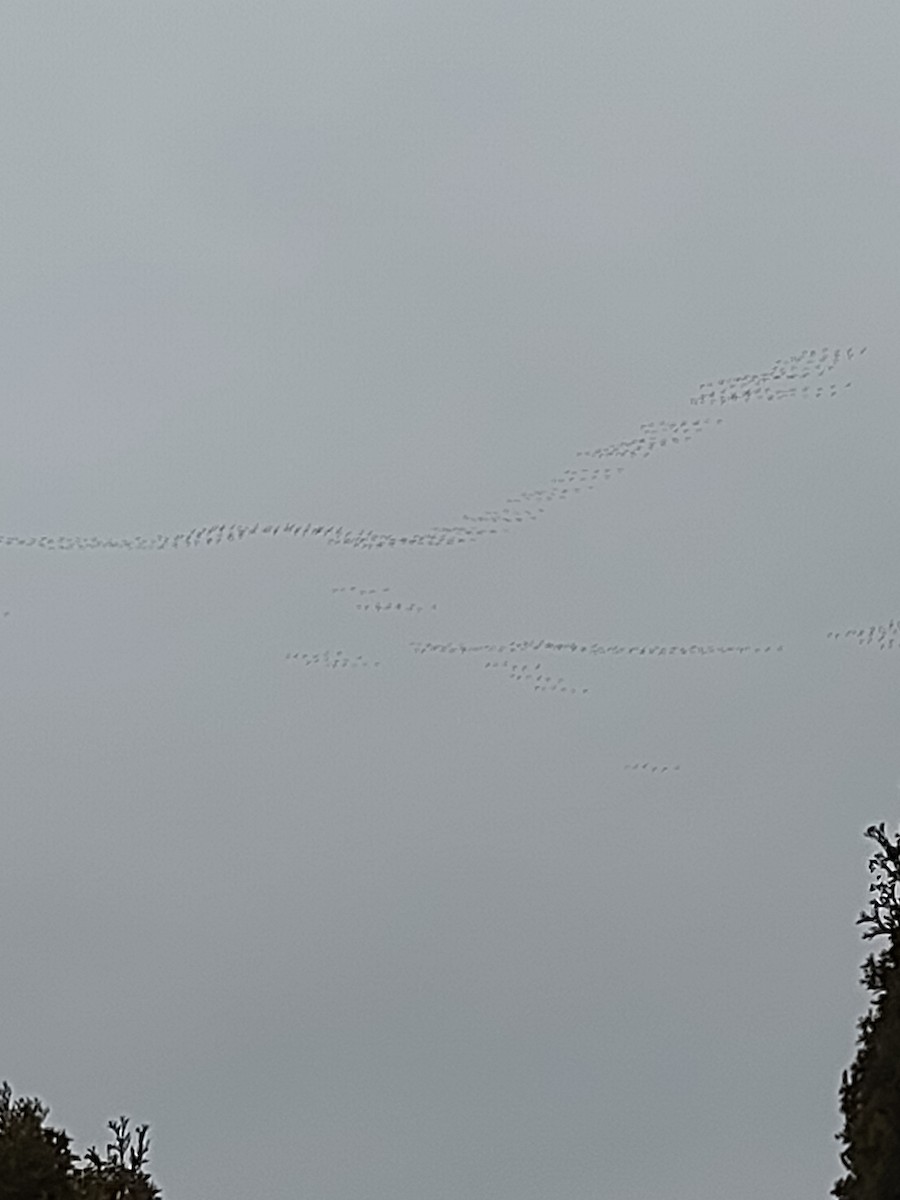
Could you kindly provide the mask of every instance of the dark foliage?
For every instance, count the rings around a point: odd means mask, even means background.
[[[870,886],[870,911],[861,913],[857,923],[871,926],[861,935],[866,939],[887,935],[889,943],[878,956],[870,955],[862,969],[862,983],[873,995],[869,1012],[858,1021],[857,1056],[848,1073],[844,1070],[839,1093],[841,1110],[845,1119],[844,1130],[835,1136],[845,1145],[839,1157],[849,1173],[835,1184],[830,1194],[842,1200],[900,1200],[900,831],[894,841],[886,835],[884,823],[866,829],[866,836],[876,840],[882,849],[868,863],[879,876]]]
[[[128,1127],[128,1118],[122,1115],[118,1121],[109,1121],[108,1126],[114,1134],[114,1141],[106,1145],[106,1157],[102,1159],[95,1147],[89,1148],[85,1155],[86,1165],[79,1174],[78,1185],[81,1190],[76,1193],[80,1200],[158,1200],[161,1194],[144,1169],[149,1152],[148,1124],[137,1127],[135,1141]]]
[[[86,1152],[84,1165],[78,1166],[78,1157],[70,1151],[71,1138],[64,1132],[45,1125],[48,1109],[36,1098],[20,1098],[13,1102],[11,1086],[5,1082],[0,1089],[0,1200],[159,1200],[161,1194],[145,1170],[149,1149],[148,1126],[139,1126],[133,1136],[127,1116],[107,1123],[115,1139],[107,1145],[104,1157],[93,1146]]]
[[[19,1098],[13,1104],[11,1089],[7,1082],[0,1089],[0,1200],[66,1200],[75,1195],[72,1189],[74,1158],[69,1149],[70,1139],[64,1132],[43,1126],[48,1110],[36,1099]]]

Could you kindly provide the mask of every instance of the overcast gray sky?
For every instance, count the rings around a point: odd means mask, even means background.
[[[867,896],[865,825],[898,817],[900,650],[896,527],[900,292],[900,15],[894,3],[791,2],[257,0],[251,3],[6,0],[0,19],[0,380],[0,631],[4,821],[0,849],[0,1071],[20,1093],[41,1095],[83,1148],[121,1111],[152,1124],[154,1172],[170,1200],[738,1200],[822,1198],[839,1175],[837,1087],[868,997],[856,982],[867,946],[853,923]]]

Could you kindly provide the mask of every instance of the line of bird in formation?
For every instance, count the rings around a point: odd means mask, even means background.
[[[653,646],[585,645],[543,641],[512,643],[505,645],[490,644],[470,645],[459,643],[411,643],[415,654],[433,653],[458,654],[475,653],[515,653],[529,650],[572,651],[588,654],[619,653],[680,653],[686,655],[697,653],[741,654],[746,652],[763,653],[769,650],[782,651],[784,646]],[[563,677],[546,672],[542,661],[531,662],[497,658],[483,662],[483,669],[502,671],[511,681],[529,686],[533,691],[584,696],[590,694],[590,687],[576,686]],[[367,665],[381,665],[359,657],[353,661],[341,650],[335,651],[327,650],[316,654],[295,652],[286,654],[284,658],[298,661],[305,666],[320,665],[329,667]]]
[[[561,694],[588,694],[588,687],[577,688],[569,684],[561,677],[556,677],[543,673],[542,663],[531,664],[527,663],[514,663],[504,660],[483,663],[485,669],[503,669],[509,678],[518,683],[525,683],[532,686],[534,691],[548,692],[557,692]]]
[[[771,371],[761,374],[748,374],[727,380],[707,381],[700,385],[699,393],[690,400],[691,405],[719,405],[750,402],[764,399],[770,402],[790,396],[799,396],[803,398],[822,398],[827,392],[823,386],[815,387],[801,382],[815,375],[821,378],[836,367],[841,361],[852,362],[856,355],[861,357],[867,350],[866,345],[859,349],[851,346],[846,348],[825,347],[820,349],[808,349],[788,358],[777,360]],[[831,385],[827,393],[832,396],[837,394],[837,385]]]
[[[285,654],[285,659],[299,662],[303,666],[308,667],[319,666],[332,669],[339,669],[376,668],[381,666],[380,661],[368,659],[361,655],[351,658],[341,649],[336,650],[326,649],[317,653],[305,652],[290,652]]]
[[[425,611],[425,607],[417,603],[410,603],[382,601],[378,601],[371,603],[356,603],[355,608],[360,611],[371,611],[377,613],[421,613]],[[431,604],[431,610],[436,610],[437,605]]]
[[[330,544],[370,550],[403,547],[437,547],[472,543],[482,536],[509,532],[518,524],[538,520],[548,505],[571,499],[624,472],[629,462],[690,442],[701,433],[724,422],[722,416],[641,423],[638,436],[579,451],[574,457],[601,460],[597,466],[569,468],[551,479],[548,487],[523,491],[507,499],[503,508],[462,516],[463,525],[431,527],[427,532],[403,535],[365,530],[350,531],[341,526],[299,522],[207,525],[181,533],[117,539],[61,535],[33,537],[0,535],[0,545],[60,550],[162,550],[235,543],[255,536],[320,538]],[[690,399],[691,406],[718,407],[764,400],[770,402],[796,397],[816,400],[839,395],[838,386],[806,381],[821,379],[843,361],[853,362],[855,349],[823,348],[777,360],[769,371],[705,381]],[[565,652],[587,656],[607,655],[647,657],[782,653],[784,645],[640,644],[557,642],[540,639],[499,644],[413,642],[416,654],[514,654],[526,651]],[[510,680],[531,687],[534,691],[585,696],[590,691],[544,671],[543,664],[494,659],[483,663],[484,669],[504,671]],[[287,653],[284,658],[306,667],[353,671],[380,667],[381,662],[357,654],[353,659],[342,649]],[[352,586],[331,588],[333,593],[352,593],[357,611],[423,613],[424,605],[387,599],[390,590]],[[856,638],[859,645],[876,645],[883,650],[900,646],[900,626],[893,620],[886,625],[828,633],[828,638]],[[660,774],[681,769],[679,764],[627,763],[624,769]]]
[[[691,405],[723,405],[762,399],[772,401],[791,396],[808,398],[837,397],[839,390],[836,384],[815,386],[801,382],[815,375],[820,378],[837,367],[842,358],[848,362],[866,353],[867,346],[857,351],[852,347],[809,349],[788,358],[777,360],[770,372],[737,376],[702,383],[697,396],[691,397]],[[528,649],[546,649],[593,655],[603,654],[647,656],[770,653],[784,652],[784,645],[644,645],[557,643],[542,640],[500,644],[469,645],[462,643],[411,643],[415,653],[508,653]],[[576,457],[625,458],[649,457],[655,450],[689,441],[708,426],[712,418],[700,420],[642,422],[639,438],[623,440],[590,450],[577,451]],[[568,470],[551,480],[552,488],[528,491],[507,500],[509,504],[535,501],[545,503],[593,488],[600,476],[611,479],[613,467]],[[472,522],[494,520],[510,512],[506,509],[464,519]],[[527,668],[512,666],[509,677],[530,680],[538,676],[521,674]],[[620,474],[625,468],[618,465],[614,470]],[[557,683],[562,691],[567,690],[559,679]]]
[[[708,655],[776,653],[784,652],[784,644],[755,645],[749,644],[737,645],[693,644],[638,644],[561,642],[540,639],[501,643],[422,642],[413,640],[410,644],[416,654],[469,654],[485,653],[506,654],[526,651],[565,652],[591,656],[601,655],[674,656],[704,656]]]
[[[516,682],[531,684],[536,691],[586,695],[589,691],[587,687],[577,688],[569,684],[564,678],[543,673],[542,664],[511,663],[507,660],[483,663],[485,669],[504,669],[508,677]],[[319,666],[332,669],[378,667],[382,664],[359,655],[352,659],[341,649],[327,649],[319,652],[289,652],[283,657],[305,667]]]
[[[566,642],[543,639],[528,639],[503,643],[491,642],[482,643],[411,641],[409,645],[415,655],[520,655],[524,653],[565,653],[589,657],[606,655],[636,657],[700,657],[714,655],[753,655],[784,652],[784,644],[639,644]],[[534,690],[576,695],[590,695],[590,688],[575,686],[562,677],[545,673],[542,662],[513,661],[506,658],[485,661],[482,668],[501,671],[514,682],[528,684]],[[826,633],[826,639],[855,639],[859,646],[875,646],[881,650],[900,649],[900,618],[892,618],[888,623]],[[321,661],[325,665],[334,665],[343,652],[326,652],[322,655],[287,654],[286,658],[303,659],[306,666]],[[337,588],[332,591],[354,590],[363,593],[384,589]]]
[[[54,535],[28,536],[0,535],[0,546],[68,551],[113,550],[161,551],[241,542],[247,538],[266,537],[320,539],[329,544],[364,550],[443,547],[470,544],[483,537],[511,532],[518,525],[537,520],[547,511],[547,505],[569,500],[624,472],[628,463],[688,442],[706,429],[722,423],[723,417],[704,416],[690,420],[643,422],[637,437],[575,452],[576,456],[601,460],[595,467],[571,467],[551,479],[549,486],[523,491],[506,500],[504,507],[462,516],[463,525],[435,526],[423,532],[405,534],[378,532],[372,529],[349,530],[342,525],[305,522],[204,525],[173,534],[158,534],[152,537],[105,538],[98,536]],[[792,395],[825,396],[825,389],[804,382],[822,376],[854,358],[854,348],[827,348],[805,351],[777,362],[767,371],[704,382],[690,404],[720,406],[759,399],[776,400]],[[837,384],[826,394],[837,395]]]
[[[507,499],[506,506],[534,506],[522,508],[506,507],[463,517],[464,526],[436,526],[424,533],[405,535],[346,530],[341,526],[293,522],[246,525],[236,523],[197,527],[185,533],[118,539],[46,535],[39,537],[0,536],[0,545],[68,550],[113,549],[173,549],[242,541],[245,537],[282,536],[322,538],[328,542],[363,549],[469,544],[484,535],[508,532],[517,524],[537,520],[548,504],[569,499],[626,470],[626,463],[690,441],[709,427],[722,424],[722,416],[641,423],[639,436],[576,452],[576,457],[600,459],[600,465],[584,468],[572,467],[550,480],[550,487],[525,491]],[[815,385],[804,381],[824,377],[842,361],[852,362],[855,348],[825,348],[778,359],[767,372],[729,377],[703,383],[690,404],[707,406],[777,400],[792,396],[818,399],[839,394],[837,385]],[[503,644],[413,643],[414,653],[513,653],[525,650],[559,651],[588,655],[685,656],[782,652],[783,646],[685,644],[665,645],[582,644],[539,640]],[[577,689],[560,677],[545,676],[539,665],[485,663],[486,668],[502,666],[516,682],[529,683],[536,690],[587,695],[588,688]],[[357,610],[368,612],[423,612],[423,604],[384,599],[391,589],[359,588],[334,587],[331,591],[353,593]],[[353,660],[342,651],[325,650],[316,653],[296,652],[284,656],[305,666],[321,665],[335,670],[381,665],[359,654]],[[890,637],[881,646],[894,644]]]
[[[502,655],[543,652],[567,652],[593,656],[606,654],[619,655],[655,656],[729,654],[780,652],[784,650],[784,645],[653,645],[587,644],[541,640],[483,644],[421,642],[410,642],[414,654],[475,655],[488,653]],[[538,690],[569,691],[573,694],[588,694],[589,688],[576,688],[561,677],[543,674],[542,663],[515,662],[505,658],[483,662],[484,669],[503,669],[514,681],[531,683]],[[370,663],[360,655],[351,661],[343,650],[325,650],[315,653],[292,652],[284,655],[286,659],[298,661],[305,665],[345,665]]]
[[[415,641],[409,643],[415,654],[472,655],[486,654],[519,655],[523,653],[558,652],[583,655],[588,657],[609,654],[659,657],[677,655],[682,656],[718,654],[723,655],[764,654],[770,652],[781,653],[784,649],[784,645],[711,645],[707,644],[645,645],[632,645],[549,641],[542,639],[500,643],[425,642]],[[535,691],[584,696],[591,694],[588,686],[575,686],[562,677],[545,673],[542,662],[513,661],[505,658],[484,661],[483,668],[501,670],[514,682],[528,685]]]
[[[365,588],[352,585],[331,588],[332,593],[353,593],[360,597],[367,597],[378,596],[376,600],[357,600],[354,606],[356,610],[377,613],[421,613],[426,611],[426,607],[431,611],[437,611],[438,605],[433,603],[429,607],[416,602],[408,602],[389,598],[392,591],[391,587],[373,588]]]
[[[886,624],[872,625],[868,627],[829,632],[826,636],[831,639],[841,639],[854,638],[858,646],[876,646],[880,651],[900,649],[900,619],[891,618]]]

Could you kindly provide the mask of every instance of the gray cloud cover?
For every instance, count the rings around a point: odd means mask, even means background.
[[[0,445],[4,833],[0,843],[2,1071],[21,1092],[41,1094],[82,1146],[122,1110],[152,1124],[155,1172],[171,1200],[314,1196],[323,1200],[706,1200],[822,1196],[837,1175],[837,1081],[853,1053],[863,947],[853,923],[865,899],[866,823],[896,818],[900,687],[895,543],[900,90],[894,61],[900,17],[881,4],[331,3],[41,3],[6,4],[0,46],[3,439]]]

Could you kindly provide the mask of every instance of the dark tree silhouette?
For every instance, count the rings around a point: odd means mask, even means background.
[[[844,1145],[839,1158],[849,1173],[835,1184],[830,1194],[842,1200],[900,1200],[900,831],[894,840],[886,835],[884,823],[866,829],[866,836],[876,840],[882,849],[868,863],[878,876],[868,889],[873,895],[869,911],[860,913],[857,923],[870,925],[862,934],[864,940],[886,935],[890,941],[877,957],[871,953],[862,968],[862,982],[873,995],[869,1012],[858,1021],[857,1056],[848,1073],[845,1069],[839,1092],[841,1110],[845,1119],[844,1129],[835,1135]]]
[[[71,1138],[62,1131],[43,1126],[49,1110],[36,1099],[20,1098],[13,1103],[10,1085],[5,1082],[0,1089],[0,1200],[68,1200],[75,1195],[73,1188],[75,1159],[69,1148]]]
[[[135,1142],[128,1128],[129,1119],[121,1115],[118,1121],[109,1121],[108,1126],[114,1135],[114,1141],[106,1145],[106,1158],[101,1158],[95,1147],[89,1148],[85,1156],[88,1164],[79,1172],[78,1185],[81,1190],[76,1193],[80,1200],[158,1200],[161,1194],[144,1169],[149,1153],[149,1125],[137,1126]]]
[[[149,1150],[148,1125],[138,1126],[135,1137],[128,1128],[129,1120],[124,1116],[107,1124],[114,1136],[102,1158],[94,1146],[85,1153],[85,1165],[78,1167],[78,1156],[71,1152],[69,1134],[44,1124],[49,1111],[38,1099],[21,1097],[13,1102],[11,1085],[4,1083],[0,1089],[0,1200],[158,1200],[162,1195],[145,1170]]]

